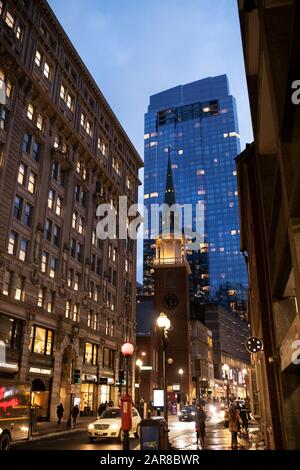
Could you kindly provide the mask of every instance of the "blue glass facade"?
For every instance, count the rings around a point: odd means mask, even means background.
[[[178,86],[152,96],[145,117],[145,138],[144,203],[150,209],[150,205],[154,203],[163,204],[168,158],[166,149],[170,144],[173,175],[177,204],[192,204],[194,209],[198,201],[204,201],[205,209],[205,238],[198,252],[194,252],[189,255],[192,270],[191,289],[196,297],[202,297],[233,304],[238,299],[246,299],[247,279],[246,267],[239,248],[238,198],[235,163],[234,159],[240,152],[239,132],[235,99],[230,95],[227,75],[221,75]],[[151,273],[151,261],[153,257],[152,240],[144,240],[144,286],[146,295],[153,293],[153,285]]]

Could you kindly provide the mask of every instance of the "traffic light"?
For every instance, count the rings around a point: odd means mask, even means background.
[[[119,382],[122,386],[123,385],[125,384],[125,377],[124,370],[119,370]]]
[[[80,370],[79,369],[75,369],[73,372],[72,377],[72,383],[75,384],[80,384],[81,382],[80,374]]]

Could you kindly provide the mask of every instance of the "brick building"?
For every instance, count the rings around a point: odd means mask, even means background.
[[[138,171],[143,162],[46,2],[42,0],[0,1],[0,292],[0,339],[6,343],[6,361],[0,364],[0,377],[32,381],[32,403],[38,406],[41,419],[55,419],[57,404],[62,401],[66,418],[72,403],[79,402],[81,412],[94,413],[101,401],[118,400],[118,373],[121,366],[120,347],[125,339],[135,344],[135,305],[136,243],[130,240],[98,240],[96,233],[96,208],[102,201],[116,206],[120,195],[128,195],[128,205],[137,202],[138,186]]]

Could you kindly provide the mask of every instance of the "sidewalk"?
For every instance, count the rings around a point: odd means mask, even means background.
[[[30,440],[34,441],[58,435],[62,435],[77,432],[83,431],[87,430],[88,426],[91,422],[95,421],[96,417],[81,417],[77,419],[76,426],[72,428],[67,427],[67,420],[63,420],[59,426],[56,421],[54,422],[37,422],[37,431],[32,433]]]
[[[201,445],[197,446],[196,442],[195,423],[180,423],[176,417],[171,417],[169,420],[169,426],[170,432],[169,436],[171,445],[176,449],[181,450],[231,450],[231,433],[224,426],[222,421],[212,420],[208,420],[206,423],[206,432],[205,443],[202,448]],[[242,439],[238,438],[238,450],[258,450],[262,448],[259,445],[259,428],[254,424],[249,425],[249,439]]]

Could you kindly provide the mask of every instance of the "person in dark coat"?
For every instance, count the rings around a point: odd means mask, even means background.
[[[248,433],[248,424],[251,418],[250,411],[245,402],[244,405],[242,405],[240,412],[240,416],[243,423],[243,427]]]
[[[62,403],[60,403],[57,407],[57,411],[58,425],[60,425],[61,421],[62,418],[64,413],[64,409]]]
[[[73,406],[72,411],[73,424],[75,427],[76,423],[77,417],[79,413],[79,410],[78,405],[74,405],[76,406]]]
[[[205,426],[206,414],[203,408],[199,403],[196,408],[195,422],[197,439],[196,444],[198,445],[200,439],[201,445],[204,445],[205,431]]]
[[[98,416],[102,416],[101,415],[106,408],[106,405],[103,403],[101,403],[98,408]]]

